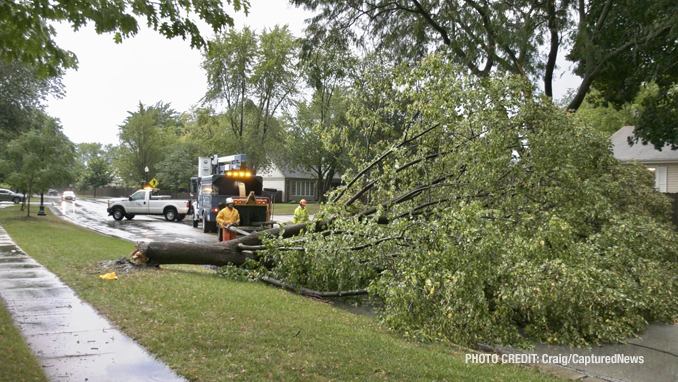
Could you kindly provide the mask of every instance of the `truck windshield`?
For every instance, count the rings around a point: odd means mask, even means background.
[[[138,191],[131,195],[131,200],[144,200],[145,198],[145,191]]]

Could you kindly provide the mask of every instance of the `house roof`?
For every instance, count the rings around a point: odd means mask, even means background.
[[[634,126],[624,126],[614,134],[610,138],[613,145],[613,154],[616,159],[623,161],[635,160],[639,162],[678,162],[678,150],[671,150],[670,145],[665,145],[661,151],[655,149],[653,145],[649,144],[645,145],[640,142],[630,146],[628,142],[628,138],[633,136]]]
[[[316,175],[311,172],[298,171],[298,169],[288,168],[286,165],[273,163],[271,169],[267,171],[258,174],[266,177],[266,175],[271,175],[275,174],[276,170],[285,178],[311,179]],[[335,174],[333,178],[335,180],[341,180],[341,176],[339,174]]]

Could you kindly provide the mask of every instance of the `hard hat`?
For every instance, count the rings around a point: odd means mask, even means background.
[[[229,197],[229,198],[226,199],[226,204],[233,204],[234,202],[234,200],[233,199]]]
[[[305,199],[301,199],[303,200],[300,200],[300,204],[302,205],[306,205],[306,203],[307,203]]]

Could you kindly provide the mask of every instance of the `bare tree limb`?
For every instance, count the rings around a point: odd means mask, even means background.
[[[362,289],[345,291],[327,292],[321,292],[313,290],[303,287],[296,287],[290,284],[284,283],[280,281],[269,277],[261,276],[259,279],[263,282],[267,283],[286,290],[301,294],[302,295],[320,298],[341,297],[356,296],[363,295],[367,295],[368,293],[367,289]]]

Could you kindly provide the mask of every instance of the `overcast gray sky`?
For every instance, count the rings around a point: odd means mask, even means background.
[[[178,39],[168,40],[152,30],[144,29],[135,37],[125,40],[120,44],[114,44],[112,35],[97,35],[91,26],[74,33],[67,25],[58,25],[56,40],[60,47],[73,51],[79,59],[79,70],[68,70],[63,79],[67,95],[62,99],[49,99],[47,111],[50,115],[60,119],[65,133],[73,143],[87,143],[118,144],[118,128],[130,111],[136,110],[139,102],[149,106],[163,100],[179,112],[185,112],[198,103],[206,91],[206,75],[200,67],[201,52],[190,48],[189,42]],[[245,17],[243,13],[228,12],[235,18],[235,28],[240,29],[246,25],[260,31],[265,28],[288,24],[294,36],[300,36],[305,25],[303,21],[313,14],[294,7],[285,0],[268,0],[264,1],[253,1],[249,16]],[[556,81],[554,92],[557,99],[562,97],[569,87],[576,87],[580,81],[575,77],[567,74]]]
[[[135,37],[125,40],[120,44],[114,44],[113,35],[97,35],[91,26],[74,33],[67,25],[58,25],[56,41],[60,47],[73,51],[79,59],[79,70],[68,70],[63,79],[67,95],[62,99],[49,99],[47,111],[50,115],[60,119],[65,133],[73,143],[98,142],[105,144],[118,144],[118,128],[130,111],[136,110],[139,102],[149,106],[159,101],[171,104],[172,108],[180,112],[188,111],[192,105],[196,105],[206,91],[206,75],[200,67],[201,52],[190,48],[190,42],[179,39],[169,40],[152,30],[144,29]],[[265,28],[288,24],[294,36],[301,36],[304,20],[312,15],[288,4],[287,0],[268,0],[264,1],[253,1],[249,16],[231,11],[229,13],[235,20],[235,28],[240,29],[246,25],[259,31]]]

